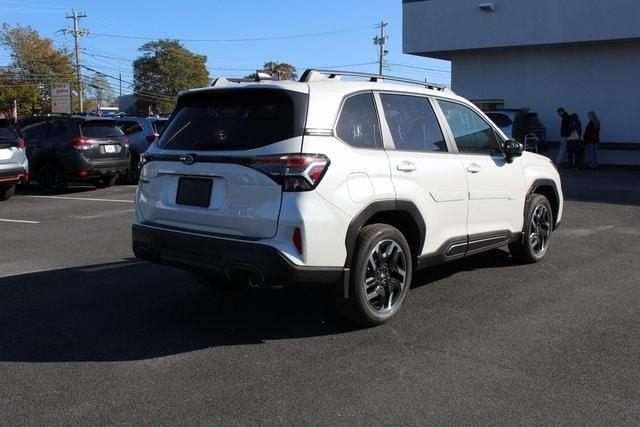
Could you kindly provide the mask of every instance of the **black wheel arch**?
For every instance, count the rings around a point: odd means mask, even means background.
[[[424,219],[416,205],[412,201],[390,199],[372,202],[353,218],[347,230],[345,241],[347,252],[347,257],[345,263],[345,267],[349,268],[352,262],[359,232],[365,225],[378,222],[387,224],[396,227],[402,232],[410,246],[414,263],[421,250],[424,245],[426,234],[426,227]]]
[[[531,185],[527,194],[528,197],[534,194],[539,194],[546,197],[551,205],[552,209],[554,224],[554,231],[559,226],[559,222],[557,221],[560,205],[560,198],[557,186],[554,180],[550,179],[536,179]]]

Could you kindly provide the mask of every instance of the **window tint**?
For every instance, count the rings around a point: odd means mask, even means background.
[[[381,98],[386,119],[390,129],[396,149],[404,151],[433,152],[447,152],[448,150],[441,130],[431,104],[427,98],[403,95],[381,94]]]
[[[80,124],[81,132],[82,136],[90,138],[105,138],[103,139],[109,138],[122,137],[122,132],[113,122],[107,121],[86,121]]]
[[[4,123],[0,123],[0,139],[14,139],[18,137],[18,135],[11,127],[8,123],[2,124]]]
[[[121,121],[123,122],[118,122],[118,125],[125,135],[130,135],[130,134],[143,131],[143,130],[142,126],[138,123],[134,121]]]
[[[290,91],[266,89],[230,89],[199,92],[183,96],[180,100],[171,122],[163,133],[159,143],[160,148],[172,149],[213,151],[218,150],[244,150],[257,148],[298,136],[303,135],[308,99],[308,95]]]
[[[446,117],[456,142],[459,152],[473,154],[483,154],[498,155],[502,153],[495,133],[488,123],[472,110],[460,104],[439,100],[439,103]]]
[[[337,136],[350,145],[361,148],[368,148],[372,149],[381,147],[380,129],[372,93],[366,93],[353,96],[347,99],[344,103],[337,125]]]

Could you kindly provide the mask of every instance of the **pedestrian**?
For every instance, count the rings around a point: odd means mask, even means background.
[[[525,107],[523,107],[515,114],[514,119],[512,126],[512,138],[517,141],[524,144],[528,129],[527,122],[526,118],[529,110]]]
[[[584,137],[584,144],[586,148],[587,156],[587,167],[590,169],[597,169],[598,166],[597,161],[597,146],[600,141],[600,122],[595,112],[591,110],[588,114],[589,121],[585,130]]]
[[[557,111],[558,115],[562,118],[560,130],[561,139],[560,144],[556,158],[555,162],[557,166],[560,166],[566,152],[567,146],[567,138],[571,135],[572,131],[572,124],[571,118],[564,108],[560,107]]]
[[[582,142],[583,140],[583,129],[581,121],[577,113],[571,114],[572,120],[573,125],[574,123],[574,128],[577,132],[579,137],[579,142],[578,153],[576,163],[578,167],[583,167],[586,165],[585,154],[585,148]]]
[[[578,169],[578,161],[581,149],[580,145],[580,141],[581,137],[582,127],[581,123],[577,114],[573,113],[570,117],[571,121],[571,131],[567,139],[567,151],[569,159],[569,168],[576,170]]]

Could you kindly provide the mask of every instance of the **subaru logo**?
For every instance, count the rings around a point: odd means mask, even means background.
[[[188,155],[184,155],[180,156],[179,160],[185,164],[188,165],[192,165],[195,161],[195,154],[186,154]]]

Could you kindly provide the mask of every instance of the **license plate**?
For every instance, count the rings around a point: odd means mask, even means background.
[[[179,180],[176,200],[176,204],[203,207],[209,207],[211,198],[212,188],[212,179],[182,177]]]
[[[115,145],[104,145],[105,154],[106,153],[116,153],[117,151],[117,146]]]

